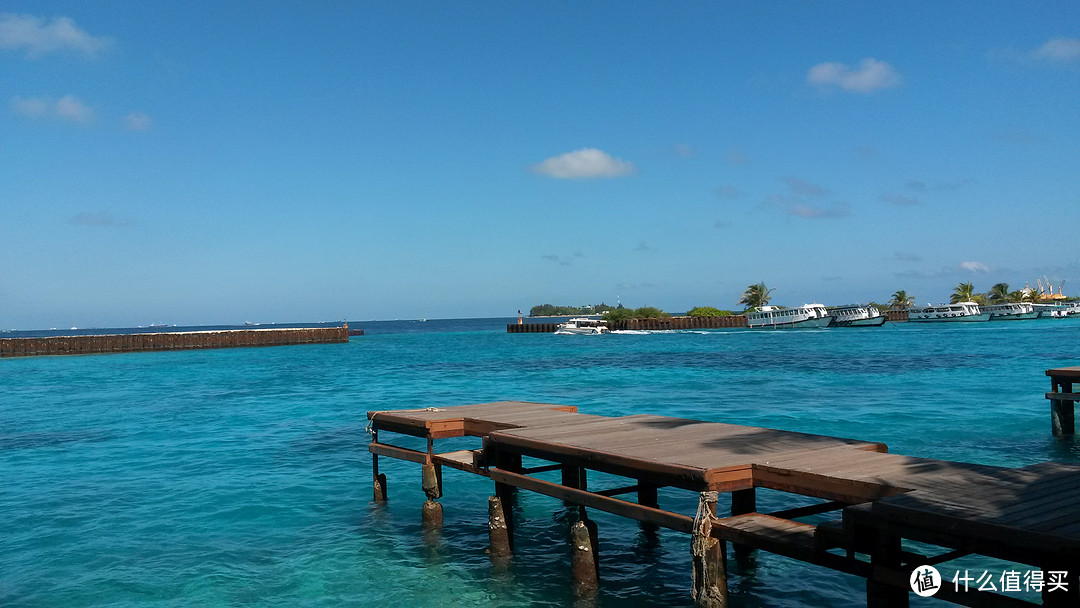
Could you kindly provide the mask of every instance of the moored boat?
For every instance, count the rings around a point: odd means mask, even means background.
[[[830,307],[826,310],[834,318],[830,326],[835,327],[874,327],[883,325],[887,319],[875,306],[854,304],[842,306]]]
[[[792,308],[785,308],[773,306],[763,306],[753,311],[746,313],[748,328],[789,328],[798,327],[809,328],[826,327],[832,322],[833,318],[822,304],[814,303]]]
[[[992,315],[981,311],[979,306],[974,302],[968,301],[952,304],[945,304],[913,309],[909,311],[908,322],[967,322],[988,321]]]
[[[1027,302],[1014,302],[1012,303],[1007,303],[984,305],[979,307],[982,312],[986,312],[991,314],[991,320],[1018,320],[1033,319],[1039,317],[1039,312],[1035,310],[1032,304]]]
[[[557,329],[554,333],[557,335],[595,335],[609,333],[607,322],[603,320],[583,318],[571,318],[566,322],[559,324]]]
[[[1051,304],[1037,303],[1032,305],[1034,309],[1038,314],[1039,318],[1066,318],[1069,314],[1071,306],[1070,304]]]

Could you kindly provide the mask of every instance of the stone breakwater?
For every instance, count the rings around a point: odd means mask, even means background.
[[[348,327],[330,327],[326,328],[280,328],[122,334],[0,339],[0,357],[87,354],[200,349],[349,342]]]

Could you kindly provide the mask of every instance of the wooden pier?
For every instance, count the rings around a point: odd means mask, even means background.
[[[175,332],[40,337],[36,338],[10,338],[0,339],[0,357],[88,354],[243,347],[348,342],[349,331],[347,326],[337,327],[303,328],[276,328]]]
[[[1056,436],[1069,436],[1075,434],[1074,410],[1076,401],[1080,400],[1080,393],[1073,392],[1073,382],[1080,382],[1080,366],[1046,370],[1046,375],[1051,378],[1051,391],[1045,394],[1051,405],[1052,433]]]
[[[424,525],[440,526],[444,466],[491,478],[495,495],[488,501],[492,560],[529,549],[514,541],[512,511],[501,506],[520,488],[586,507],[692,535],[695,603],[700,606],[726,606],[725,545],[733,542],[736,552],[763,550],[865,578],[867,606],[907,606],[913,573],[922,566],[944,564],[966,555],[980,555],[1022,564],[1045,573],[1061,584],[1042,586],[1042,605],[1080,607],[1080,465],[1046,463],[1020,468],[1003,468],[890,454],[882,443],[652,415],[605,417],[578,413],[573,406],[520,402],[498,402],[442,408],[369,412],[376,501],[386,500],[388,482],[377,466],[380,455],[415,462],[423,466]],[[1038,606],[1013,596],[956,587],[944,573],[934,597],[967,606]],[[600,564],[595,551],[595,533],[574,525],[575,585],[586,590],[597,583],[588,573]],[[816,505],[769,513],[758,512],[755,492],[758,487],[819,499]],[[699,494],[697,514],[665,509],[658,499],[658,488],[676,488]],[[480,445],[475,449],[438,452],[436,441],[456,437],[475,437]],[[625,478],[625,485],[595,489],[587,483],[589,470]],[[410,449],[387,442],[396,434],[426,438],[427,451]],[[731,514],[717,512],[717,495],[731,493]],[[933,544],[935,553],[916,554],[903,541]],[[561,483],[538,477],[548,471],[561,471]],[[824,523],[806,523],[804,518],[826,514]]]

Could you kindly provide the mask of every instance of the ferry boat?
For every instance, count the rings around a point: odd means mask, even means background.
[[[834,319],[822,304],[814,303],[792,308],[784,308],[773,306],[764,306],[746,314],[748,327],[753,328],[788,328],[795,327],[812,328],[827,327]]]
[[[913,309],[909,313],[909,322],[967,322],[988,321],[992,315],[981,311],[979,306],[974,302],[968,301],[954,304],[931,306]]]
[[[1046,303],[1037,303],[1032,305],[1034,309],[1038,314],[1039,318],[1065,318],[1071,315],[1080,315],[1080,303],[1075,302],[1069,303],[1056,303],[1052,304]]]
[[[830,326],[837,327],[875,327],[883,325],[887,319],[875,306],[853,304],[828,308],[828,313],[834,317]]]
[[[1018,320],[1033,319],[1038,317],[1040,313],[1036,311],[1031,303],[1024,302],[1022,303],[1011,303],[993,304],[980,306],[980,311],[991,313],[991,320]]]
[[[610,331],[606,324],[607,322],[602,320],[583,318],[571,318],[566,322],[559,324],[557,329],[554,333],[557,335],[597,335],[607,333]]]
[[[1032,305],[1039,318],[1066,318],[1070,313],[1071,304],[1052,304],[1036,303]]]

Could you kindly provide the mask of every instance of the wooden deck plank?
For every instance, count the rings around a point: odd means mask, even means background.
[[[456,433],[483,435],[488,450],[529,456],[691,490],[764,487],[850,503],[874,501],[844,510],[844,534],[850,521],[907,535],[975,549],[985,555],[1029,563],[1043,559],[1074,559],[1080,552],[1080,464],[1044,463],[1016,469],[888,454],[885,444],[772,429],[642,414],[614,418],[581,414],[572,406],[509,401],[439,408],[369,413],[374,429],[438,438]],[[863,567],[813,548],[813,526],[750,513],[740,519],[724,518],[720,535],[737,542],[840,569]],[[487,470],[495,480],[644,521],[662,520],[675,529],[687,529],[688,517],[573,488],[494,468]],[[374,443],[368,448],[374,453],[417,462],[431,462],[483,475],[486,471],[475,465],[477,451],[463,450],[429,456],[423,452]],[[860,516],[849,518],[849,510],[858,508]]]

